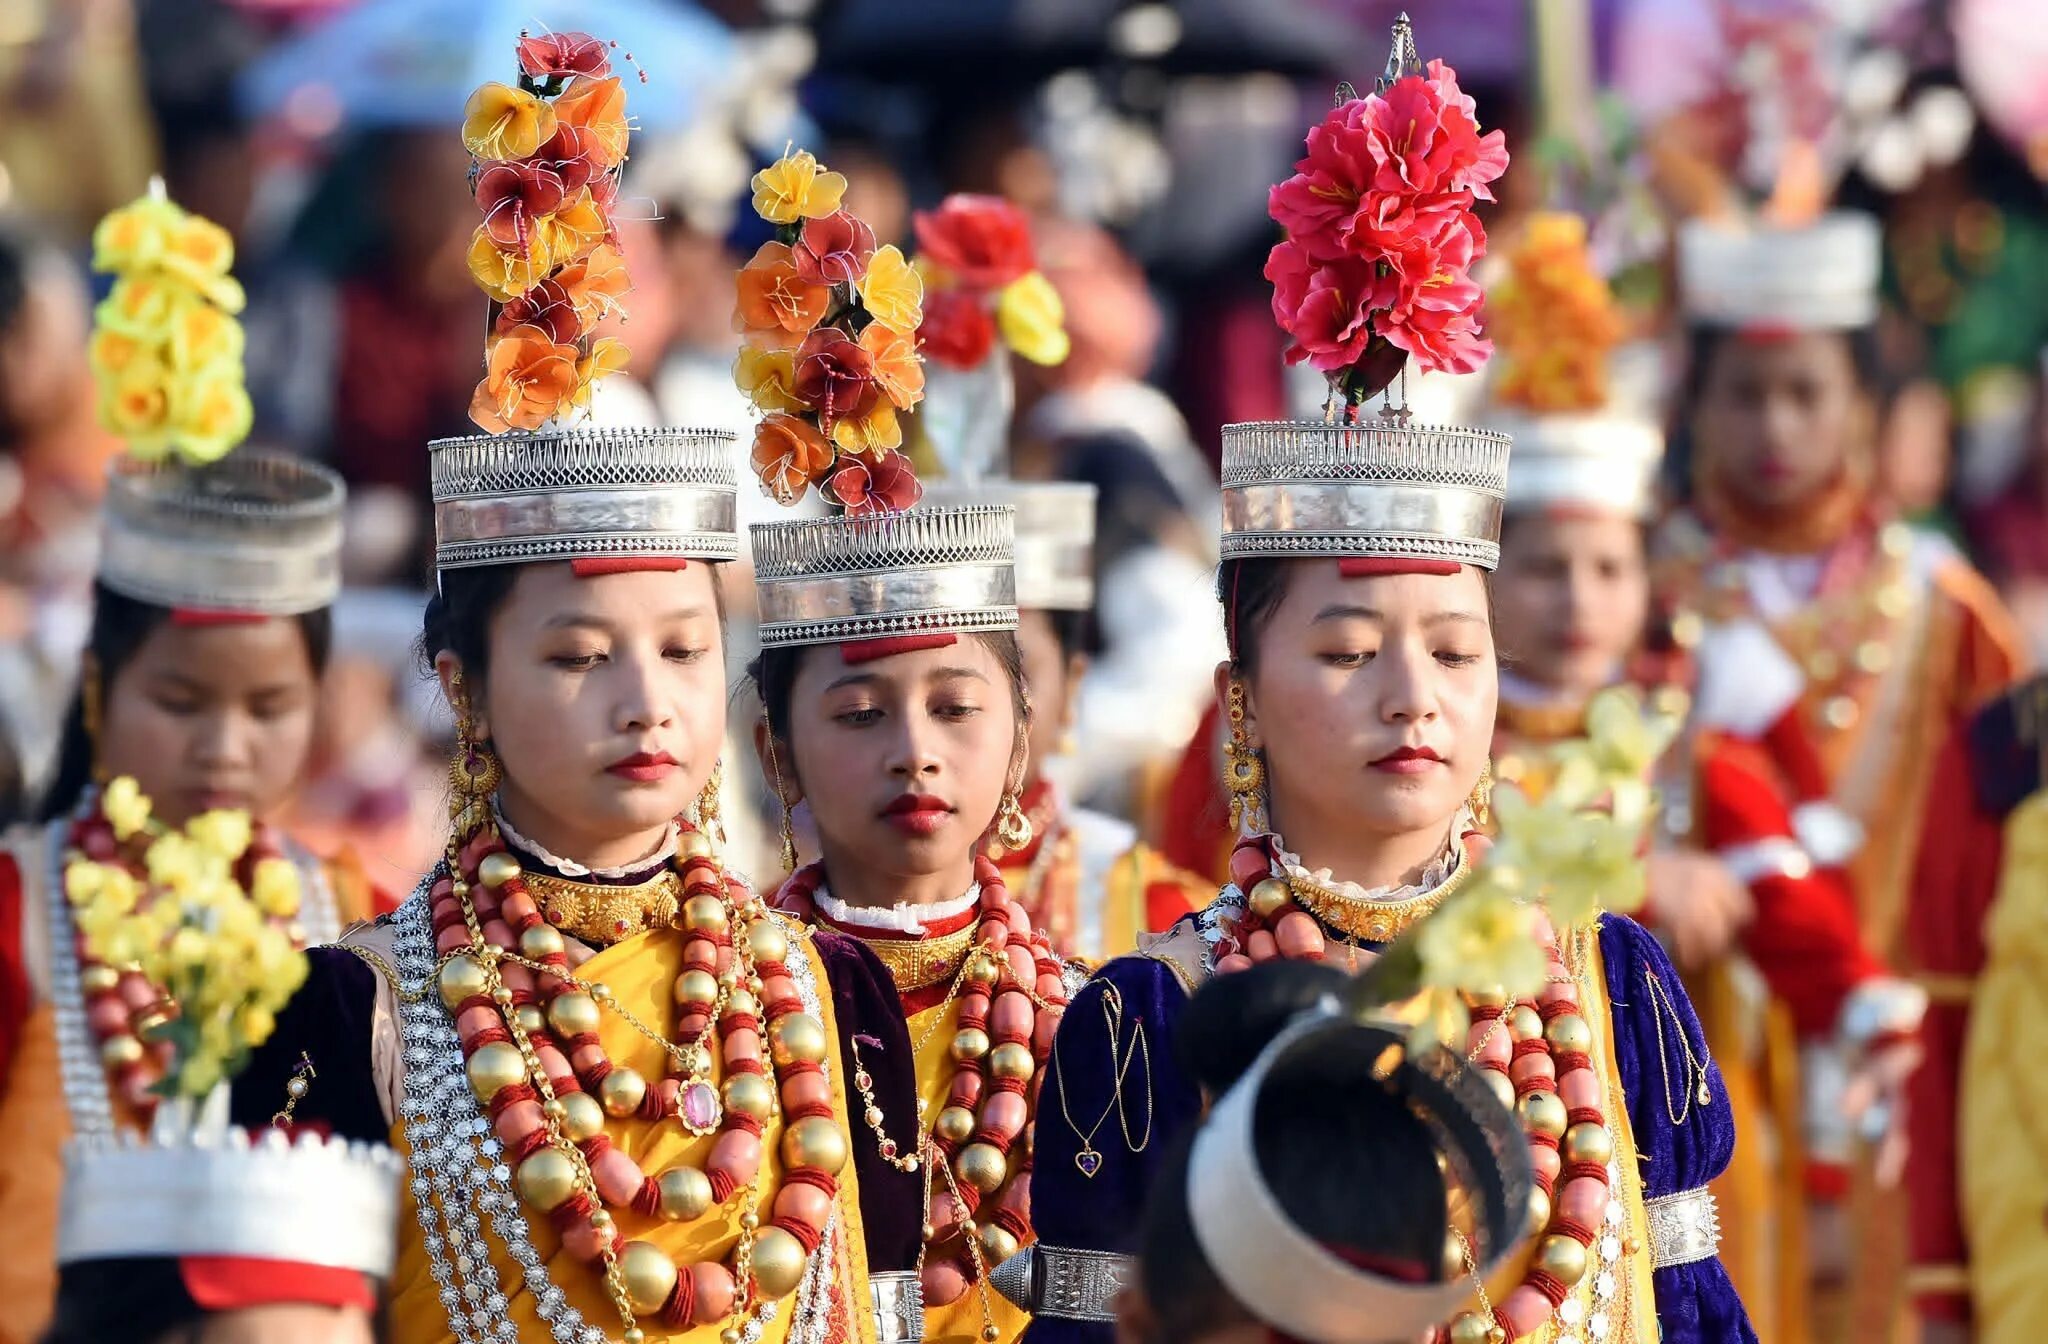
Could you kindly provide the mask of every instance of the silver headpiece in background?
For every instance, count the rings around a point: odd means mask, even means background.
[[[1514,515],[1577,508],[1651,522],[1658,511],[1657,477],[1664,451],[1663,436],[1654,423],[1608,410],[1589,413],[1551,413],[1495,418],[1495,427],[1512,436],[1515,445],[1508,473],[1507,512]]]
[[[119,457],[110,469],[98,581],[123,596],[171,608],[267,617],[300,615],[332,605],[339,592],[344,486],[329,469],[301,458],[245,451],[202,466]]]
[[[906,511],[760,524],[751,528],[762,647],[835,643],[910,634],[1015,630],[1017,623],[1015,516],[1010,507],[916,508]]]
[[[981,505],[1011,508],[1015,515],[1016,604],[1020,609],[1086,611],[1093,608],[1095,595],[1093,555],[1098,488],[1081,482],[1021,481],[1008,478],[986,478],[969,483],[946,480],[927,487],[920,508],[957,508]]]
[[[1882,249],[1880,226],[1872,216],[1845,211],[1828,213],[1804,225],[1788,227],[1758,222],[1698,219],[1685,223],[1678,238],[1678,267],[1684,317],[1690,322],[1736,329],[1762,327],[1801,331],[1851,330],[1872,324],[1878,316]]]
[[[1222,555],[1227,559],[1258,557],[1358,557],[1453,561],[1491,569],[1497,565],[1510,442],[1505,434],[1476,429],[1417,425],[1368,418],[1355,423],[1304,421],[1255,422],[1225,426],[1222,453],[1223,517]]]
[[[588,558],[668,556],[709,561],[737,559],[735,439],[729,431],[681,429],[636,430],[579,428],[440,439],[430,445],[437,569],[444,570],[498,564]]]

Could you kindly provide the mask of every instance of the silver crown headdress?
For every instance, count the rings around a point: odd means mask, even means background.
[[[737,479],[732,459],[735,436],[719,429],[577,429],[466,436],[439,440],[430,445],[437,569],[568,559],[663,556],[726,562],[737,558],[736,505]]]
[[[759,637],[762,648],[841,642],[913,634],[1014,630],[1017,625],[1015,515],[1009,507],[915,508],[905,511],[759,524],[751,529],[760,621]]]
[[[1261,1173],[1256,1141],[1263,1088],[1305,1067],[1325,1077],[1333,1070],[1381,1080],[1400,1093],[1429,1129],[1451,1179],[1468,1197],[1475,1224],[1468,1241],[1482,1278],[1523,1241],[1535,1175],[1517,1124],[1480,1075],[1447,1050],[1405,1055],[1402,1032],[1327,1014],[1300,1019],[1269,1046],[1252,1068],[1215,1103],[1194,1142],[1187,1170],[1190,1223],[1205,1258],[1227,1289],[1255,1318],[1296,1339],[1326,1344],[1366,1344],[1421,1337],[1450,1318],[1470,1296],[1470,1281],[1457,1274],[1438,1279],[1439,1265],[1419,1266],[1428,1277],[1416,1282],[1390,1277],[1352,1264],[1302,1230],[1287,1213]],[[1389,1070],[1383,1060],[1402,1059]]]
[[[1414,425],[1390,418],[1382,420],[1253,422],[1226,426],[1222,434],[1223,557],[1353,557],[1453,561],[1491,569],[1497,565],[1510,442],[1507,435],[1480,429]]]
[[[927,487],[921,507],[1007,506],[1015,513],[1016,605],[1021,609],[1087,611],[1093,607],[1095,592],[1093,565],[1097,488],[1090,483],[986,478],[972,482],[942,481]]]
[[[1495,418],[1495,427],[1512,436],[1515,446],[1508,472],[1507,511],[1512,514],[1579,508],[1650,521],[1657,511],[1656,477],[1664,454],[1663,436],[1653,423],[1611,410],[1585,413],[1555,413]]]
[[[1788,227],[1757,222],[1696,219],[1682,226],[1678,241],[1678,266],[1683,310],[1687,320],[1717,327],[1779,327],[1800,331],[1850,330],[1871,324],[1878,316],[1882,250],[1879,223],[1868,215],[1845,211],[1828,213],[1805,225]]]
[[[86,1133],[68,1143],[58,1233],[58,1263],[133,1257],[231,1256],[350,1270],[388,1279],[395,1259],[402,1163],[389,1148],[308,1134],[292,1138],[276,1128],[255,1137],[227,1122],[227,1088],[222,1087],[197,1105],[198,1120],[182,1101],[161,1102],[148,1140],[131,1131]]]
[[[245,451],[202,466],[119,457],[110,469],[99,579],[109,589],[135,599],[164,606],[260,616],[293,616],[328,607],[339,593],[344,487],[332,470],[302,459]]]

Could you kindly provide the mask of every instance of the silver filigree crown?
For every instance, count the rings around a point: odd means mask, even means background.
[[[1684,316],[1691,322],[1726,328],[1780,327],[1796,331],[1850,330],[1869,325],[1878,317],[1882,254],[1881,228],[1871,215],[1843,211],[1826,214],[1802,226],[1785,227],[1756,222],[1698,219],[1684,225],[1678,237],[1678,268]]]
[[[1579,414],[1556,413],[1494,418],[1494,427],[1512,436],[1515,447],[1508,475],[1507,512],[1516,515],[1559,509],[1584,509],[1649,521],[1657,514],[1657,476],[1665,448],[1661,431],[1647,420],[1609,411]]]
[[[442,438],[430,444],[437,568],[444,570],[497,564],[587,558],[668,556],[709,561],[737,559],[735,435],[722,429],[577,429]]]
[[[1015,630],[1017,623],[1015,513],[1008,507],[979,506],[951,508],[916,507],[908,511],[759,524],[751,527],[762,647],[832,643],[908,634]]]
[[[1093,607],[1095,593],[1093,555],[1098,490],[1092,483],[1021,481],[1008,478],[987,478],[973,482],[942,481],[927,488],[922,507],[1007,506],[1014,510],[1016,522],[1016,599],[1019,609],[1088,611]]]
[[[68,1144],[58,1232],[58,1261],[63,1264],[97,1259],[207,1255],[257,1258],[349,1270],[388,1279],[394,1263],[403,1164],[389,1148],[305,1134],[294,1140],[274,1128],[253,1139],[245,1129],[208,1127],[181,1135],[147,1140],[131,1131],[78,1137]]]
[[[1367,420],[1356,423],[1305,421],[1252,422],[1225,426],[1222,446],[1223,557],[1359,557],[1458,561],[1490,570],[1497,565],[1510,443],[1508,436],[1488,430]]]
[[[337,474],[303,458],[243,451],[203,466],[118,458],[110,469],[99,581],[124,596],[163,606],[262,616],[295,616],[330,606],[341,589],[340,554],[345,489]]]

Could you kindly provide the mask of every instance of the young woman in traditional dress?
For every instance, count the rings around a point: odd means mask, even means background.
[[[2019,671],[2021,644],[1994,594],[1942,539],[1887,519],[1872,487],[1876,405],[1870,386],[1881,248],[1876,221],[1844,212],[1797,227],[1696,222],[1681,235],[1679,257],[1685,314],[1694,331],[1687,408],[1692,505],[1662,537],[1661,594],[1697,663],[1696,748],[1706,761],[1724,750],[1748,759],[1791,805],[1797,846],[1784,851],[1793,866],[1841,870],[1866,945],[1879,962],[1910,974],[1918,963],[1903,934],[1932,766],[1951,730]],[[1899,1314],[1905,1234],[1897,1198],[1885,1186],[1896,1174],[1898,1101],[1911,1052],[1881,1047],[1917,1025],[1920,1005],[1907,994],[1870,1001],[1854,1038],[1806,1050],[1807,1134],[1813,1177],[1814,1332],[1818,1340],[1883,1338]],[[1874,1166],[1862,1140],[1888,1132],[1890,1159]],[[1880,1097],[1853,1125],[1845,1097]],[[1860,1067],[1864,1076],[1852,1091],[1842,1081]]]
[[[1011,506],[1017,516],[1018,645],[1033,704],[1022,804],[1032,824],[1032,839],[1019,849],[993,843],[991,856],[1033,920],[1063,953],[1095,962],[1133,950],[1141,934],[1160,931],[1207,902],[1212,892],[1207,882],[1166,862],[1127,822],[1076,804],[1056,781],[1057,759],[1078,750],[1071,738],[1081,680],[1087,674],[1095,600],[1092,558],[1097,490],[1086,484],[991,479],[964,485],[940,484],[929,490],[925,502]]]
[[[176,387],[154,389],[161,402],[227,386],[225,422],[160,424],[111,466],[93,619],[62,741],[59,768],[36,820],[0,845],[0,1131],[12,1136],[0,1170],[0,1214],[17,1239],[0,1272],[0,1342],[34,1340],[48,1321],[53,1293],[60,1148],[68,1136],[146,1124],[164,1055],[148,1036],[169,1017],[163,995],[141,976],[84,958],[67,893],[66,868],[75,853],[105,857],[139,812],[176,828],[209,811],[239,811],[256,824],[249,859],[288,858],[297,889],[276,908],[301,941],[332,941],[348,922],[373,915],[378,898],[355,866],[322,861],[269,823],[283,812],[304,777],[338,589],[343,487],[336,475],[312,463],[252,453],[222,455],[236,440],[231,403],[240,392],[239,327],[204,294],[234,294],[225,251],[209,252],[199,281],[168,280],[131,257],[130,229],[202,250],[225,239],[212,225],[154,197],[115,213],[102,227],[101,265],[120,274],[102,320],[117,322],[125,301],[153,286],[160,307],[183,313],[194,348],[213,351],[207,382],[162,372]],[[123,349],[146,362],[171,335],[124,325],[95,335],[96,363]]]
[[[822,860],[795,873],[774,897],[777,907],[813,926],[858,938],[890,969],[896,992],[885,1004],[843,1004],[840,1018],[859,1055],[854,1080],[866,1112],[854,1138],[878,1309],[892,1302],[902,1323],[892,1340],[995,1341],[1016,1336],[1024,1317],[988,1285],[988,1271],[1030,1241],[1031,1134],[1039,1075],[1067,994],[1064,962],[982,849],[990,836],[1014,850],[1031,840],[1021,798],[1031,711],[1015,635],[1013,516],[1008,508],[916,508],[903,512],[759,526],[753,530],[763,652],[753,672],[764,706],[760,760],[787,807],[806,801],[817,828]]]

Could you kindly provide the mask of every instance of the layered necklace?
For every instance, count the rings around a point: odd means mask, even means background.
[[[797,1288],[827,1228],[850,1145],[834,1109],[825,1064],[830,1042],[821,1018],[807,1010],[790,967],[791,932],[748,888],[722,871],[707,837],[681,822],[678,851],[660,871],[637,885],[600,887],[527,872],[488,817],[450,847],[427,896],[439,996],[454,1022],[469,1085],[485,1109],[521,1200],[555,1226],[567,1251],[599,1274],[633,1344],[646,1338],[638,1320],[654,1317],[671,1330],[726,1322],[733,1342]],[[574,973],[560,923],[583,933],[634,933],[647,924],[643,904],[684,934],[673,1032],[665,1035],[621,1006],[607,986]],[[650,1242],[623,1240],[614,1212],[686,1223],[737,1200],[741,1231],[729,1259],[679,1266]],[[607,1119],[670,1123],[692,1136],[716,1136],[703,1163],[646,1173],[606,1133]],[[608,1012],[663,1050],[667,1073],[656,1081],[610,1059],[597,1033]],[[783,1171],[765,1223],[755,1211],[768,1193],[761,1174],[764,1127],[779,1115]]]
[[[1479,1311],[1464,1313],[1434,1335],[1439,1344],[1491,1344],[1522,1339],[1550,1322],[1593,1268],[1596,1242],[1605,1261],[1615,1218],[1610,1189],[1616,1147],[1604,1110],[1604,1085],[1593,1065],[1594,1032],[1580,1010],[1578,986],[1545,911],[1537,910],[1537,935],[1547,957],[1547,983],[1532,1003],[1497,995],[1472,998],[1466,1057],[1515,1113],[1523,1129],[1536,1175],[1528,1226],[1540,1239],[1521,1282],[1497,1304],[1479,1286]],[[1232,878],[1208,921],[1213,969],[1223,975],[1274,959],[1326,960],[1331,932],[1347,943],[1383,943],[1440,905],[1472,867],[1464,862],[1427,894],[1403,902],[1398,917],[1385,907],[1395,904],[1351,895],[1290,873],[1273,835],[1242,838],[1231,855]],[[1446,1249],[1447,1268],[1477,1274],[1464,1234],[1455,1228]]]
[[[71,822],[51,824],[47,911],[52,942],[52,999],[63,1084],[75,1131],[101,1134],[115,1127],[117,1103],[146,1127],[173,1047],[161,1035],[179,1014],[176,1002],[131,965],[112,965],[93,956],[71,912],[73,870],[118,863],[141,885],[148,881],[147,867],[132,844],[123,845],[101,805],[101,794],[92,789]],[[235,879],[248,891],[259,864],[272,859],[289,860],[297,877],[297,893],[274,908],[268,922],[287,933],[296,947],[334,940],[340,933],[334,896],[321,864],[290,843],[276,827],[253,823],[247,847],[235,865]]]
[[[1030,1237],[1029,1194],[1032,1154],[1027,1137],[1036,1107],[1037,1081],[1068,998],[1063,968],[1048,937],[1007,890],[995,863],[978,856],[973,867],[978,889],[972,935],[948,976],[919,982],[898,977],[899,994],[947,987],[930,1025],[913,1046],[913,1057],[923,1052],[946,1019],[946,1007],[957,999],[960,1013],[946,1051],[955,1068],[943,1107],[927,1127],[920,1100],[919,1131],[907,1149],[886,1133],[865,1067],[855,1074],[869,1124],[884,1159],[901,1171],[924,1170],[926,1216],[918,1269],[926,1303],[940,1307],[959,1300],[973,1283],[983,1290],[984,1339],[997,1338],[986,1288],[988,1269],[1015,1254]],[[793,874],[776,896],[777,908],[808,924],[819,924],[823,871],[816,864]],[[879,951],[905,939],[862,940]]]

